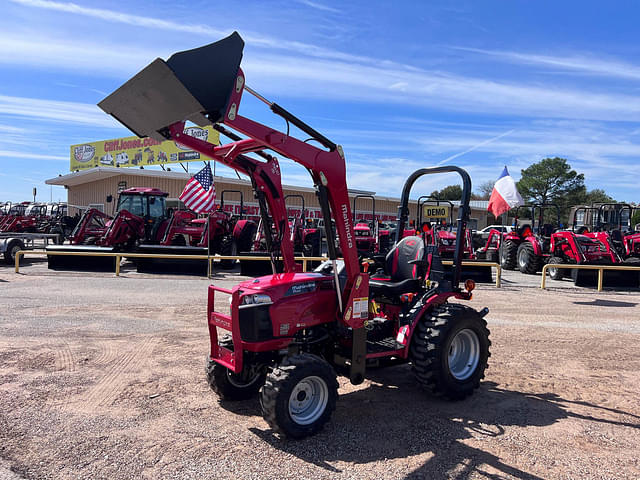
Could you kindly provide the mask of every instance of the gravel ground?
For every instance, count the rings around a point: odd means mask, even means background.
[[[340,399],[332,420],[318,436],[300,441],[286,441],[273,434],[261,417],[257,400],[221,404],[205,383],[203,365],[209,342],[205,319],[207,278],[142,274],[125,269],[121,279],[112,275],[46,271],[46,264],[35,261],[25,266],[19,276],[6,266],[0,269],[0,478],[244,478],[383,479],[482,478],[569,479],[640,478],[640,359],[640,297],[637,292],[596,292],[574,288],[570,282],[561,282],[545,292],[536,287],[539,280],[508,272],[502,289],[480,285],[472,303],[476,308],[490,307],[488,319],[493,344],[489,371],[479,391],[466,401],[451,403],[428,395],[419,390],[407,365],[369,372],[370,378],[356,388],[341,378]],[[228,287],[243,278],[234,273],[215,277],[214,283]]]

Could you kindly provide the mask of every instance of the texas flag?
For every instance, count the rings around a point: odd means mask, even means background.
[[[506,166],[496,182],[493,189],[488,205],[488,209],[496,218],[514,207],[525,204],[524,203],[523,199],[517,190],[516,185],[513,179],[509,174]]]

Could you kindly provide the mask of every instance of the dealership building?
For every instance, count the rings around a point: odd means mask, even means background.
[[[109,195],[116,199],[119,192],[129,187],[153,187],[167,192],[170,199],[176,200],[193,174],[185,172],[138,168],[126,168],[106,166],[99,166],[77,171],[46,180],[46,184],[64,186],[67,191],[71,216],[88,207],[98,208],[108,214],[112,214],[116,203],[108,204],[106,200]],[[215,176],[214,181],[217,194],[217,203],[221,202],[224,191],[224,204],[225,210],[240,214],[240,200],[242,196],[246,216],[255,216],[259,214],[257,202],[254,197],[250,182],[243,179]],[[302,207],[302,199],[310,217],[320,218],[319,205],[313,188],[287,185],[283,185],[284,195],[294,195],[286,201],[292,215]],[[395,220],[400,199],[377,195],[373,192],[350,190],[351,206],[355,197],[359,195],[374,195],[376,216],[382,221]],[[471,227],[480,229],[488,224],[487,201],[471,201]],[[373,202],[368,197],[356,198],[356,218],[371,218]],[[417,215],[417,201],[413,199],[410,203],[410,218],[415,219]],[[454,219],[458,209],[454,207]]]

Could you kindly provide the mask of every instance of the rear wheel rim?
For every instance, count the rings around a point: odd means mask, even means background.
[[[480,357],[480,344],[478,336],[472,329],[463,329],[458,332],[452,340],[449,348],[448,359],[449,370],[452,376],[457,380],[462,381],[466,380],[474,374],[479,363]]]
[[[521,250],[518,256],[518,261],[520,266],[524,268],[527,264],[527,253],[525,249]]]
[[[308,425],[313,423],[321,417],[325,410],[328,403],[329,395],[329,390],[327,384],[321,377],[315,376],[309,376],[298,382],[291,392],[289,399],[289,415],[294,422],[300,425]]]

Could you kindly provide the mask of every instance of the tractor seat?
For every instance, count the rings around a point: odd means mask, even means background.
[[[398,282],[393,282],[382,280],[370,280],[369,285],[370,294],[374,297],[385,297],[389,299],[394,299],[405,293],[418,292],[421,287],[421,280],[409,278]]]
[[[517,234],[521,237],[523,237],[527,231],[531,232],[531,225],[527,224],[522,224],[517,230]],[[529,235],[531,234],[530,232]]]
[[[551,224],[544,224],[542,228],[542,233],[541,231],[542,236],[546,237],[550,237],[552,234],[554,230],[553,225]]]
[[[424,259],[424,244],[422,240],[419,236],[411,236],[404,238],[392,248],[386,256],[385,263],[386,276],[375,274],[369,282],[370,292],[373,297],[382,297],[394,301],[398,299],[401,294],[405,293],[416,292],[420,290],[422,281],[419,276],[424,268],[417,264],[408,262]]]

